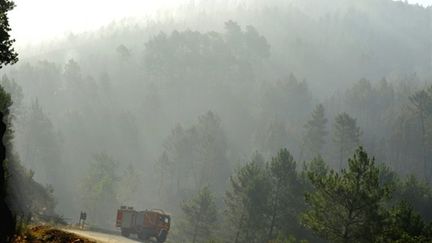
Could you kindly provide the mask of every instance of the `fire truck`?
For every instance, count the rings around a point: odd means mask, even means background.
[[[122,206],[117,210],[116,227],[119,227],[123,236],[127,237],[131,234],[136,234],[140,240],[146,240],[153,237],[160,243],[165,242],[170,228],[171,219],[170,215],[159,209],[154,209],[141,211],[137,211],[132,207]]]

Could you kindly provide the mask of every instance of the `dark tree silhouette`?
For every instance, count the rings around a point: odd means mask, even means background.
[[[14,220],[11,212],[5,201],[6,189],[5,177],[5,173],[3,163],[6,157],[6,149],[3,143],[1,143],[0,150],[0,161],[2,161],[0,168],[0,223],[2,226],[0,229],[0,241],[4,242],[7,240],[8,236],[12,234],[14,230],[15,221]],[[6,125],[3,121],[4,117],[4,113],[0,112],[0,133],[2,138],[5,133],[6,129]]]
[[[0,86],[0,136],[2,139],[2,143],[0,143],[0,162],[1,160],[0,169],[0,223],[3,227],[0,227],[0,242],[6,242],[9,236],[13,234],[15,227],[15,221],[10,209],[6,202],[6,197],[7,187],[5,165],[7,150],[10,146],[10,137],[11,133],[8,130],[9,121],[8,116],[9,112],[9,108],[12,103],[10,95]]]
[[[14,5],[13,1],[5,0],[0,0],[0,68],[8,64],[14,64],[17,60],[17,54],[14,50],[12,46],[14,40],[10,38],[9,31],[11,30],[8,19],[7,12],[13,9],[15,5]],[[6,157],[6,149],[5,145],[1,142],[0,151],[0,220],[0,242],[4,242],[8,240],[8,236],[12,235],[15,228],[14,220],[11,212],[5,201],[6,191],[6,186],[4,162]],[[5,121],[7,116],[7,112],[3,109],[0,113],[0,137],[3,138],[7,129]]]

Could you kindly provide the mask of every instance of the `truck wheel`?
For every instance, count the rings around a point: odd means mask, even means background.
[[[130,233],[128,229],[124,228],[121,228],[121,235],[125,237],[129,237]]]
[[[160,243],[166,242],[165,241],[167,237],[167,233],[169,233],[165,230],[161,230],[161,231],[157,237],[155,238],[157,238],[157,242]]]

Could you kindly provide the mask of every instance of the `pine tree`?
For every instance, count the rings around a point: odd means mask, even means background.
[[[281,149],[275,157],[274,156],[268,165],[269,174],[271,179],[271,194],[269,202],[269,218],[270,220],[268,228],[268,240],[275,239],[275,236],[281,235],[287,238],[292,234],[296,234],[300,233],[299,224],[297,218],[303,208],[303,201],[304,189],[300,179],[296,171],[296,163],[287,149]]]
[[[432,235],[430,229],[431,225],[427,225],[423,220],[420,214],[414,210],[412,206],[404,201],[402,201],[390,209],[387,216],[387,220],[383,234],[379,240],[379,242],[386,242],[407,243],[428,242],[432,242]]]
[[[375,164],[374,159],[370,159],[361,146],[356,151],[352,159],[348,159],[348,170],[343,169],[339,174],[333,170],[312,170],[308,171],[308,177],[313,187],[314,191],[306,194],[305,198],[309,208],[303,215],[302,219],[305,226],[311,229],[323,238],[332,242],[373,242],[381,235],[384,219],[382,214],[384,201],[389,198],[389,189],[388,185],[383,185],[380,181],[380,170]]]
[[[268,176],[263,167],[255,161],[251,161],[239,169],[230,179],[230,186],[226,193],[225,201],[227,218],[231,226],[229,230],[234,231],[229,241],[237,243],[242,242],[264,242],[267,237],[265,230],[267,225],[266,220],[266,216],[268,213],[268,203],[271,186]]]
[[[156,170],[158,173],[159,186],[158,187],[158,195],[159,199],[161,199],[162,193],[162,191],[173,187],[174,174],[173,167],[174,167],[173,162],[169,159],[168,154],[165,150],[156,162],[155,167],[156,165]]]
[[[119,179],[118,184],[116,189],[117,193],[117,198],[121,205],[135,205],[132,203],[137,203],[141,197],[139,191],[141,187],[142,183],[142,175],[138,169],[134,165],[130,163],[125,169]]]
[[[227,150],[228,148],[225,133],[221,123],[221,119],[214,113],[209,110],[206,114],[199,116],[197,124],[191,129],[190,133],[197,132],[191,136],[195,137],[194,149],[197,151],[197,160],[194,166],[199,175],[196,187],[208,182],[212,187],[216,195],[223,195],[225,188],[225,184],[231,173],[231,169],[227,157]]]
[[[304,138],[304,147],[307,151],[309,155],[314,156],[320,155],[323,147],[325,143],[325,137],[327,134],[326,125],[328,120],[325,118],[324,107],[322,104],[318,104],[313,111],[311,119],[307,121],[304,127],[306,131]]]
[[[430,178],[430,169],[427,160],[427,132],[426,123],[428,119],[432,113],[432,99],[430,91],[422,90],[417,92],[413,95],[409,97],[411,103],[414,107],[415,111],[418,115],[420,123],[421,135],[421,148],[423,167],[424,179],[429,182]]]
[[[158,166],[161,170],[164,166],[167,172],[172,172],[172,177],[175,178],[177,186],[176,193],[180,193],[186,189],[195,188],[196,192],[205,183],[209,184],[217,195],[223,195],[226,182],[231,174],[231,170],[229,162],[227,158],[227,143],[224,131],[219,116],[210,111],[205,114],[198,117],[198,123],[185,130],[179,125],[174,129],[164,145],[166,156],[161,155]]]
[[[7,174],[6,165],[7,160],[11,152],[11,145],[12,135],[11,124],[10,120],[9,111],[12,101],[10,96],[0,85],[0,136],[2,139],[0,146],[0,213],[0,223],[5,226],[0,228],[0,242],[6,242],[9,237],[12,236],[15,229],[16,222],[10,209],[6,201],[6,193],[7,189],[6,178]],[[0,57],[0,63],[1,61],[1,55]]]
[[[92,221],[103,226],[108,227],[110,226],[111,215],[105,213],[114,211],[119,204],[117,200],[117,192],[116,190],[119,180],[117,172],[118,164],[114,159],[105,153],[101,153],[94,155],[87,174],[82,183],[82,197],[86,211],[91,212],[92,217]]]
[[[279,120],[274,120],[267,126],[265,130],[257,139],[260,146],[262,150],[271,155],[277,153],[281,148],[287,147],[289,140],[289,135],[287,131],[286,126],[283,121]]]
[[[192,200],[183,203],[182,208],[183,213],[186,217],[187,223],[187,232],[190,236],[192,243],[198,242],[202,242],[207,239],[211,238],[212,232],[214,231],[217,220],[217,210],[214,197],[208,187],[203,187],[198,193]]]
[[[26,166],[35,171],[36,175],[35,178],[39,181],[45,184],[57,185],[61,184],[63,175],[59,172],[62,166],[61,151],[61,144],[59,136],[57,134],[51,121],[45,113],[37,100],[32,103],[26,118],[22,133],[22,141],[24,149],[23,154],[23,161],[26,161]]]
[[[338,114],[335,119],[334,128],[334,142],[337,147],[338,152],[339,156],[339,164],[341,169],[343,162],[347,156],[353,152],[355,148],[359,145],[360,133],[360,129],[361,128],[357,127],[356,120],[348,115],[349,114],[345,113]]]
[[[392,201],[403,201],[408,203],[419,213],[420,213],[425,221],[430,222],[432,219],[432,211],[430,206],[432,202],[432,191],[428,183],[423,180],[418,180],[415,175],[411,175],[403,180],[398,181],[395,188],[395,191],[392,196]]]

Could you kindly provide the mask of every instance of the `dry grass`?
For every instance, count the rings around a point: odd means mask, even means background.
[[[69,243],[69,242],[76,243],[96,243],[96,242],[79,236],[72,233],[65,232],[54,228],[50,226],[42,225],[44,226],[38,226],[28,227],[26,231],[22,235],[16,236],[12,243],[25,243],[29,242],[40,243],[44,242],[53,243],[64,243],[62,242]]]

